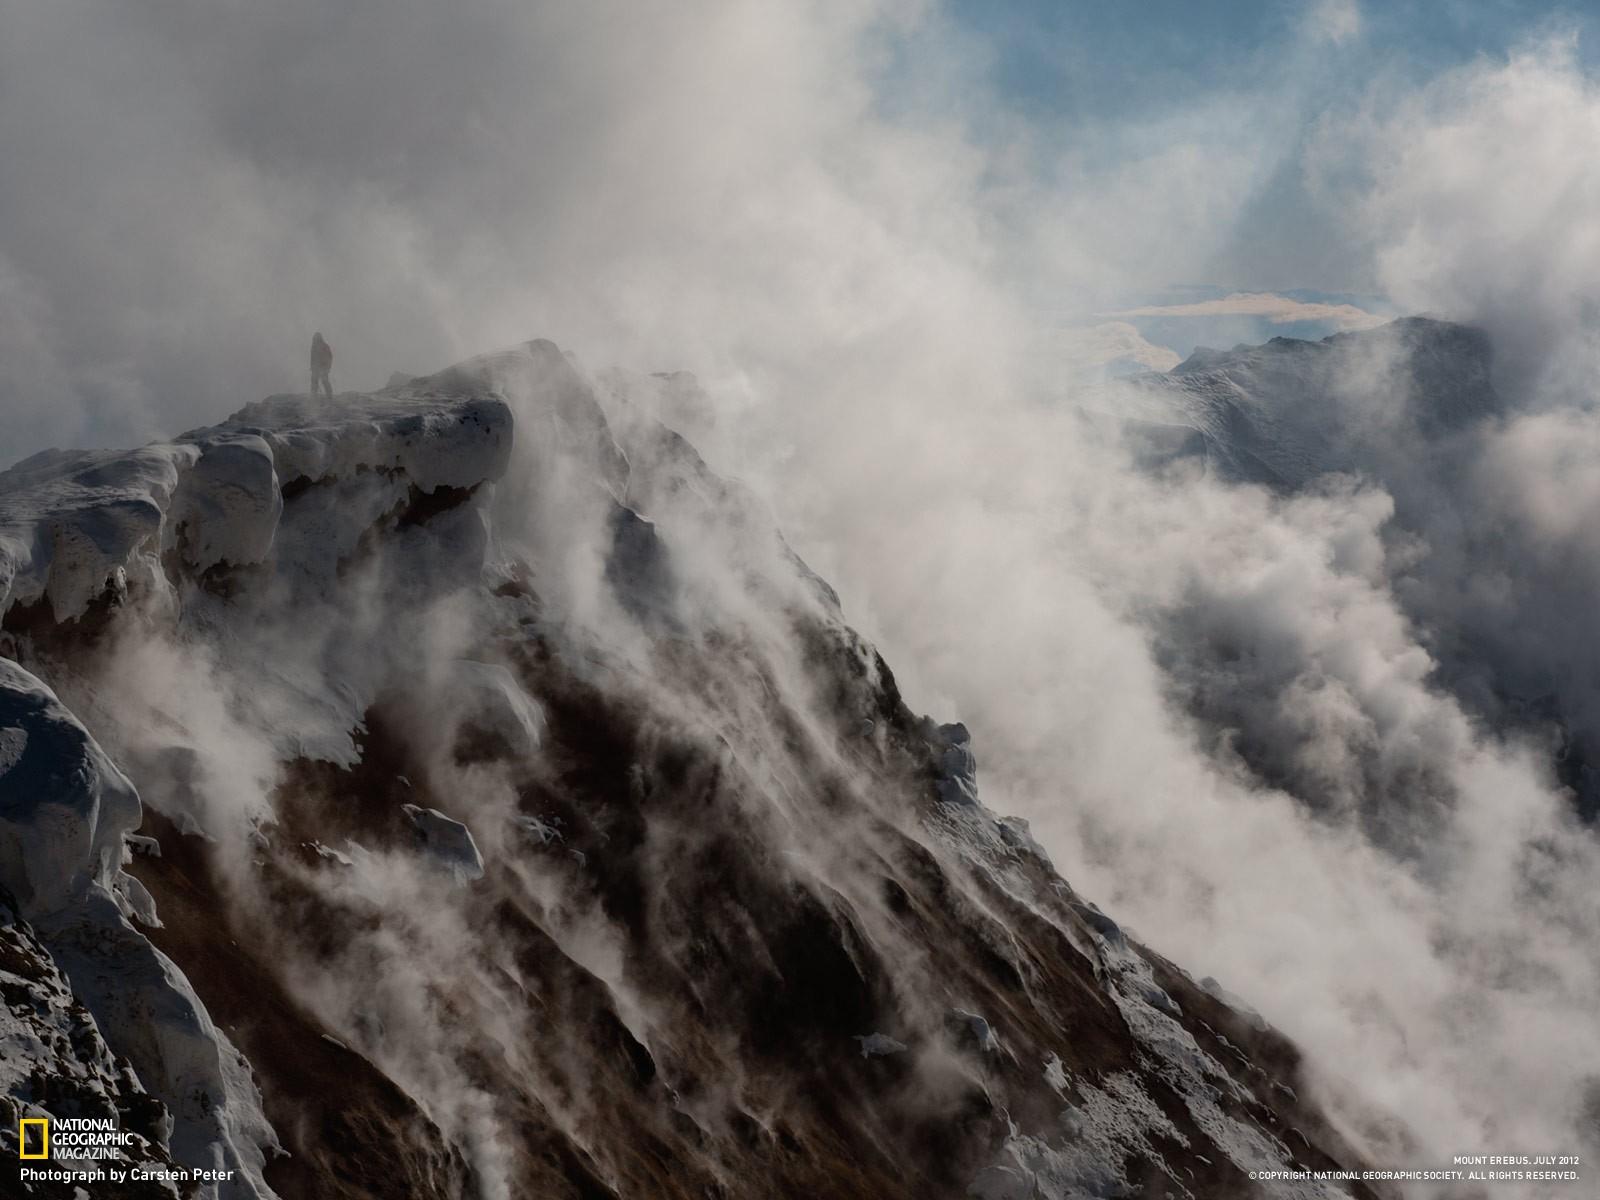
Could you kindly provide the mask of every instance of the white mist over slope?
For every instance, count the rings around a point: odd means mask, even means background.
[[[1472,1145],[1592,1137],[1597,1042],[1587,1000],[1600,982],[1593,833],[1578,827],[1546,756],[1492,735],[1433,678],[1435,631],[1454,632],[1513,684],[1525,669],[1580,714],[1593,711],[1597,680],[1591,654],[1596,515],[1583,452],[1597,426],[1590,393],[1573,389],[1592,333],[1586,214],[1545,222],[1541,208],[1493,200],[1492,173],[1544,186],[1560,136],[1529,137],[1524,124],[1561,121],[1581,145],[1592,126],[1588,83],[1567,55],[1540,50],[1466,71],[1418,98],[1361,153],[1379,168],[1354,198],[1375,220],[1377,265],[1396,295],[1485,327],[1508,347],[1501,379],[1508,417],[1467,454],[1487,498],[1456,511],[1422,473],[1392,477],[1431,518],[1403,553],[1383,543],[1394,505],[1379,485],[1342,484],[1288,502],[1198,479],[1138,479],[1034,393],[1021,365],[979,324],[928,342],[849,396],[822,386],[809,399],[775,492],[803,519],[802,543],[900,664],[909,696],[968,721],[996,803],[1031,818],[1066,870],[1168,951],[1220,974],[1310,1047],[1336,1080],[1388,1106],[1434,1156]],[[1313,823],[1296,801],[1245,778],[1213,734],[1192,732],[1168,699],[1206,685],[1262,697],[1269,736],[1341,799],[1342,812]],[[1229,677],[1164,679],[1151,654],[1150,634],[1205,657],[1208,638],[1241,646],[1247,665]],[[1401,397],[1382,360],[1350,378],[1348,419],[1380,426]],[[1404,801],[1391,847],[1373,848],[1356,819],[1378,796]],[[1561,158],[1569,197],[1591,188],[1592,156]],[[1403,1141],[1369,1125],[1379,1158],[1409,1157]],[[1477,144],[1493,144],[1498,155],[1478,172]],[[1407,214],[1446,213],[1446,229]]]
[[[876,393],[868,417],[833,409],[816,427],[851,429],[844,471],[823,466],[835,452],[798,443],[810,500],[826,567],[905,671],[908,693],[969,720],[998,806],[1030,817],[1060,862],[1158,945],[1219,973],[1310,1047],[1327,1069],[1408,1123],[1431,1155],[1487,1143],[1592,1138],[1600,1044],[1586,1010],[1600,978],[1593,832],[1578,827],[1546,756],[1490,733],[1433,675],[1435,637],[1457,637],[1505,684],[1555,691],[1580,724],[1594,711],[1598,677],[1591,651],[1598,513],[1586,447],[1598,428],[1593,389],[1593,156],[1569,151],[1595,141],[1594,85],[1559,44],[1460,71],[1403,103],[1388,122],[1326,125],[1327,139],[1348,138],[1366,175],[1339,181],[1392,295],[1485,328],[1505,353],[1498,375],[1508,414],[1462,453],[1483,494],[1458,510],[1421,467],[1389,478],[1428,518],[1403,547],[1383,543],[1394,505],[1380,485],[1341,483],[1290,501],[1193,478],[1138,479],[1028,392],[981,340],[961,342],[962,361],[983,360],[986,377],[948,390],[938,369],[903,392]],[[1263,700],[1264,735],[1343,800],[1344,813],[1315,824],[1295,801],[1243,777],[1217,731],[1194,733],[1167,699],[1209,687]],[[1403,397],[1383,360],[1352,369],[1345,420],[1380,428]],[[1373,848],[1358,832],[1357,811],[1380,795],[1407,801],[1391,850]],[[1233,674],[1195,677],[1218,641],[1244,657]],[[1150,635],[1183,651],[1170,682],[1152,660]],[[1407,1154],[1369,1126],[1380,1159]],[[1549,201],[1519,204],[1520,182]]]
[[[7,10],[0,133],[18,165],[0,184],[6,446],[134,438],[211,419],[241,398],[299,384],[300,342],[319,325],[337,347],[336,381],[369,384],[537,332],[574,345],[593,363],[697,370],[718,415],[700,448],[769,495],[785,528],[895,667],[913,707],[971,724],[992,808],[1028,816],[1067,877],[1197,974],[1217,974],[1349,1084],[1352,1115],[1377,1100],[1417,1133],[1429,1154],[1572,1144],[1574,1122],[1592,1119],[1596,969],[1595,853],[1540,757],[1488,735],[1430,676],[1433,657],[1415,613],[1455,614],[1457,574],[1421,572],[1433,602],[1407,608],[1394,594],[1399,565],[1381,537],[1394,503],[1379,485],[1347,482],[1288,500],[1198,477],[1145,478],[1084,433],[1035,355],[1037,293],[1078,301],[1199,270],[1233,231],[1219,228],[1268,171],[1248,136],[1197,121],[1139,131],[1158,148],[1113,168],[1083,167],[1059,208],[1015,168],[1024,145],[980,146],[944,113],[885,114],[873,94],[886,33],[930,18],[922,5],[711,8],[700,22],[626,7],[388,19],[378,6],[236,8],[184,3],[159,10]],[[1323,124],[1313,163],[1378,280],[1401,305],[1484,324],[1504,354],[1504,392],[1515,414],[1482,448],[1483,510],[1540,578],[1571,577],[1565,590],[1499,597],[1464,626],[1518,630],[1506,653],[1553,663],[1584,654],[1599,571],[1591,403],[1596,161],[1594,84],[1561,48],[1541,47]],[[1259,785],[1177,702],[1194,678],[1165,675],[1159,643],[1198,644],[1222,629],[1261,666],[1228,686],[1272,684],[1274,736],[1344,804],[1315,822],[1293,798]],[[1415,855],[1372,847],[1357,824],[1371,758],[1441,801]],[[193,662],[131,667],[194,697]],[[1317,25],[1356,37],[1345,6],[1322,6]],[[1593,705],[1592,673],[1576,670],[1567,692]],[[223,766],[233,747],[221,728],[208,743]],[[120,34],[113,50],[90,27],[108,18]],[[236,749],[261,780],[260,747]]]

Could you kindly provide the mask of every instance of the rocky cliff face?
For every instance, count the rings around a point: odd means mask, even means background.
[[[984,809],[971,738],[908,710],[883,659],[847,625],[834,593],[791,552],[762,506],[638,403],[683,378],[620,379],[601,390],[550,343],[536,342],[367,395],[269,398],[215,427],[126,454],[46,453],[0,475],[0,850],[1,1102],[12,1116],[116,1111],[146,1160],[235,1168],[219,1196],[967,1196],[1250,1195],[1249,1171],[1358,1166],[1325,1121],[1297,1100],[1295,1050],[1218,987],[1149,952],[1058,875],[1024,825]],[[1344,1195],[1357,1184],[1275,1183],[1273,1195]]]

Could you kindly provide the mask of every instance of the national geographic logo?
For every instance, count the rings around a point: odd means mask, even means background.
[[[23,1159],[43,1160],[49,1158],[50,1124],[49,1118],[20,1118],[19,1123],[18,1158]]]
[[[138,1140],[134,1134],[121,1130],[116,1118],[20,1118],[18,1128],[18,1158],[40,1160],[50,1158],[68,1161],[85,1161],[115,1159],[121,1157]]]

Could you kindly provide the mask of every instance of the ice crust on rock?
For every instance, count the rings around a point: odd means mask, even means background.
[[[487,388],[467,397],[421,380],[377,397],[347,395],[315,403],[305,396],[276,396],[247,406],[222,424],[127,452],[45,451],[0,473],[0,611],[46,599],[57,622],[81,617],[121,571],[162,581],[161,555],[174,550],[197,575],[224,564],[237,567],[262,562],[272,551],[284,509],[284,490],[373,475],[391,482],[390,506],[412,486],[426,494],[441,488],[471,489],[502,474],[510,457],[512,419],[508,404]]]
[[[259,436],[269,447],[279,477],[286,485],[300,479],[310,483],[367,472],[401,474],[426,493],[441,487],[470,487],[503,474],[510,451],[512,417],[506,402],[480,388],[477,395],[430,384],[426,378],[372,395],[347,393],[330,400],[316,400],[300,395],[277,395],[245,406],[218,429]]]
[[[70,913],[93,888],[107,893],[121,869],[124,837],[140,823],[140,803],[133,787],[47,686],[15,663],[0,658],[0,724],[14,753],[0,763],[0,881],[17,899],[23,914],[35,922]]]
[[[55,621],[77,619],[103,593],[119,569],[126,569],[140,552],[158,553],[162,530],[181,476],[200,457],[198,446],[163,445],[128,452],[44,451],[0,474],[0,613],[13,606],[49,600]]]
[[[200,573],[223,564],[243,565],[262,561],[271,549],[283,503],[271,448],[261,436],[227,434],[198,441],[201,453],[189,470],[181,475],[170,516],[179,552],[190,569]]]

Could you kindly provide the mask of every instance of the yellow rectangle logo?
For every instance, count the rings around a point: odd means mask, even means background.
[[[19,1138],[18,1151],[20,1159],[47,1159],[49,1155],[49,1118],[21,1118],[19,1122]],[[33,1140],[37,1143],[37,1149],[33,1152],[29,1152],[29,1131],[31,1126],[37,1131]]]

